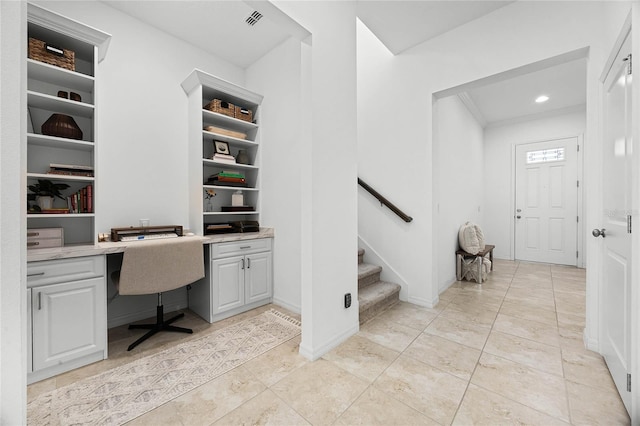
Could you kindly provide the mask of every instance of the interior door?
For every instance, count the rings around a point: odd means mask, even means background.
[[[577,168],[578,137],[516,145],[516,173],[515,258],[520,260],[570,265],[577,265],[577,197],[578,191]]]
[[[602,229],[593,229],[593,236],[603,238],[603,256],[602,299],[602,353],[626,408],[630,412],[631,394],[627,387],[627,375],[630,371],[631,353],[631,302],[630,293],[632,252],[630,228],[632,146],[631,129],[631,87],[630,60],[631,44],[628,36],[605,81],[603,160],[603,206]]]

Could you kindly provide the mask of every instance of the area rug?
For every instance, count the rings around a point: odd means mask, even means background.
[[[197,339],[182,343],[158,353],[147,356],[126,364],[55,390],[40,395],[27,405],[28,425],[77,425],[81,424],[112,425],[122,424],[182,395],[290,339],[300,334],[300,322],[274,310],[270,310]]]

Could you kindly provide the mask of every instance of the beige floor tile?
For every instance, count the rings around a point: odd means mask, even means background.
[[[479,304],[498,309],[502,303],[505,294],[490,293],[486,291],[479,292],[468,290],[462,290],[462,292],[455,297],[452,301],[452,303],[457,304]]]
[[[552,290],[553,286],[551,279],[545,279],[524,277],[520,278],[515,277],[512,282],[510,288],[516,288],[527,289],[533,291],[538,289],[547,290]]]
[[[297,341],[289,341],[245,363],[244,366],[248,369],[263,383],[268,386],[273,385],[296,369],[309,362],[306,358],[299,354],[299,346]]]
[[[372,383],[401,353],[387,348],[359,335],[355,335],[350,338],[328,353],[323,356],[324,359],[330,361],[349,372],[366,380]]]
[[[586,294],[586,285],[584,279],[575,279],[577,280],[562,278],[553,278],[553,285],[554,291],[581,294]]]
[[[378,425],[382,426],[393,425],[420,425],[435,426],[439,424],[418,411],[398,401],[374,387],[370,387],[359,397],[357,401],[342,414],[335,424],[344,426],[353,425]]]
[[[481,305],[475,309],[466,309],[458,305],[451,304],[445,309],[444,309],[440,315],[441,318],[447,318],[472,323],[480,326],[491,327],[498,313],[491,310],[483,309]]]
[[[368,386],[368,382],[325,360],[321,359],[307,364],[296,370],[273,386],[271,388],[282,400],[312,424],[331,424],[357,399]]]
[[[586,308],[585,296],[569,293],[555,292],[556,308],[557,312],[567,313],[575,315],[580,315],[584,316]]]
[[[565,384],[562,377],[540,371],[509,360],[486,353],[483,353],[470,382],[527,406],[564,421],[569,421],[569,415]]]
[[[426,333],[442,337],[455,342],[477,349],[482,349],[490,331],[488,327],[474,324],[454,319],[438,317],[425,329]]]
[[[423,333],[404,351],[403,355],[409,356],[434,367],[438,368],[465,380],[469,380],[482,351],[427,333]]]
[[[468,382],[460,379],[441,370],[418,361],[406,356],[401,356],[374,382],[374,386],[400,401],[419,411],[434,420],[442,424],[450,423],[462,398]]]
[[[565,378],[574,382],[602,389],[615,390],[615,385],[604,360],[600,355],[589,351],[577,351],[570,349],[562,349],[562,359]]]
[[[268,389],[213,424],[218,425],[310,425],[307,421],[293,409],[286,404],[275,394]]]
[[[500,313],[514,317],[543,323],[555,326],[557,324],[556,311],[535,307],[535,304],[531,304],[520,302],[505,301],[500,309]]]
[[[509,399],[472,384],[470,384],[452,425],[545,425],[549,426],[556,425],[568,425],[568,423],[552,417]]]
[[[426,328],[431,321],[439,314],[438,310],[421,307],[405,302],[399,302],[379,315],[378,318],[384,321],[393,322],[422,331]]]
[[[375,318],[362,326],[358,334],[363,337],[367,338],[374,342],[393,350],[398,351],[404,350],[422,331],[396,323],[380,320],[379,318]]]
[[[529,298],[523,298],[507,294],[504,300],[502,308],[517,305],[528,309],[532,309],[538,311],[542,310],[550,312],[545,316],[551,316],[548,314],[555,314],[555,302],[553,298],[547,300],[543,299]]]
[[[493,329],[504,333],[526,338],[531,340],[550,345],[559,347],[560,343],[560,337],[557,326],[528,320],[499,313],[494,324]]]
[[[266,386],[258,380],[246,369],[241,366],[163,405],[152,411],[141,416],[129,423],[131,425],[151,425],[158,424],[169,425],[173,424],[194,425],[208,425],[219,419],[265,390]]]
[[[617,394],[613,392],[594,388],[567,380],[567,386],[572,423],[578,425],[631,425],[630,419],[622,402]]]
[[[498,331],[492,331],[484,348],[484,352],[508,359],[515,362],[562,377],[563,373],[562,357],[560,348],[548,345],[531,340],[516,336],[502,333]]]
[[[554,294],[552,289],[533,289],[521,288],[513,287],[508,290],[506,297],[507,298],[518,300],[529,300],[546,302],[554,302]]]
[[[461,291],[461,287],[455,285],[458,283],[454,283],[454,284],[439,294],[439,299],[441,302],[444,301],[450,302],[451,301],[458,295],[459,295]]]

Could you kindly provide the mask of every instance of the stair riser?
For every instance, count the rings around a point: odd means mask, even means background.
[[[358,279],[358,289],[361,289],[376,282],[380,281],[380,272],[375,273]]]

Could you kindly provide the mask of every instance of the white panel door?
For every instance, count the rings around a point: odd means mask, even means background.
[[[627,375],[631,369],[631,283],[630,268],[632,260],[631,237],[628,227],[631,204],[632,141],[631,134],[631,77],[626,59],[631,51],[631,44],[627,38],[605,82],[604,134],[603,147],[603,205],[602,229],[593,231],[593,236],[603,238],[603,273],[601,294],[602,318],[602,340],[601,349],[619,393],[628,411],[631,409],[631,394],[627,389]]]
[[[53,366],[104,350],[105,346],[106,318],[106,302],[104,294],[105,279],[101,277],[91,279],[32,288],[32,315],[33,327],[32,342],[33,354],[32,359],[34,371]]]
[[[534,143],[516,145],[516,173],[515,258],[519,260],[571,265],[577,265],[577,197],[578,193],[577,166],[577,138],[570,138]]]
[[[271,252],[265,252],[246,256],[245,282],[246,302],[247,304],[271,297],[272,293],[272,272],[271,268],[272,262],[272,256]]]
[[[238,256],[234,257],[211,260],[211,276],[213,292],[212,297],[212,311],[214,315],[218,313],[224,312],[244,305],[244,256]]]

